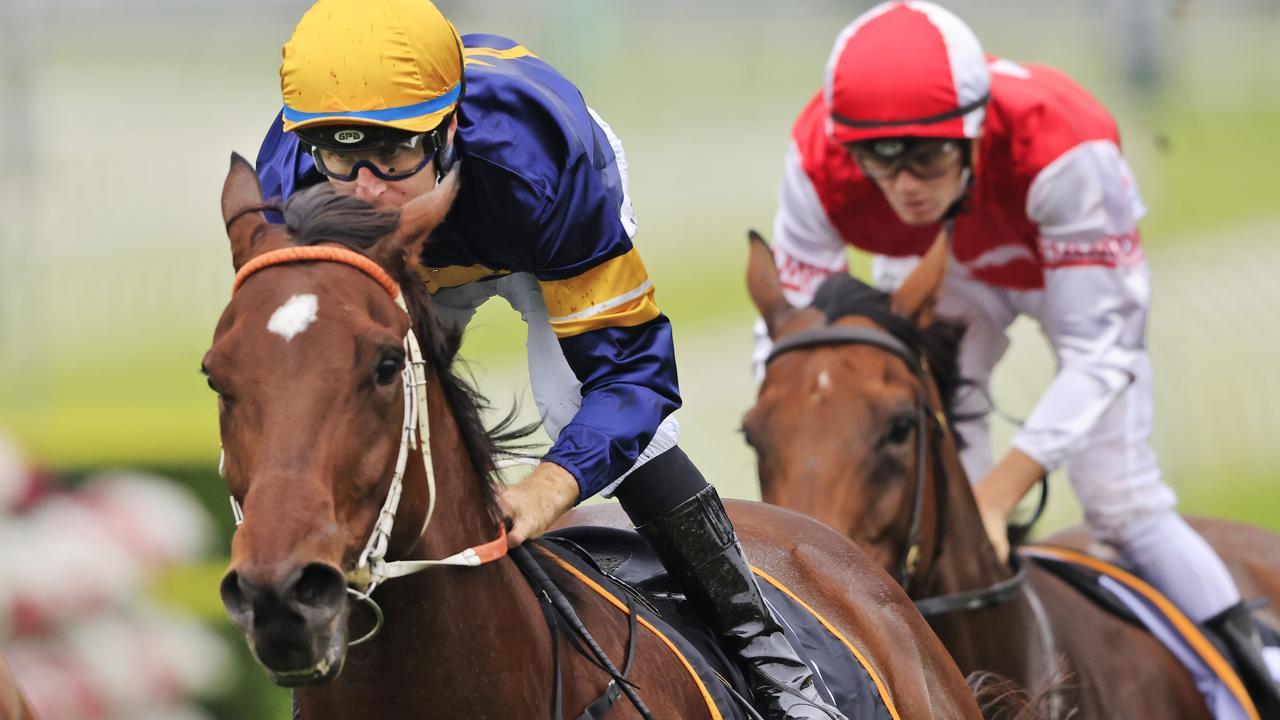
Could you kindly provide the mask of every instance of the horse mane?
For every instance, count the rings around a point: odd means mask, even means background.
[[[486,428],[481,414],[491,407],[487,400],[461,372],[456,362],[462,339],[462,328],[447,329],[435,313],[426,284],[406,261],[397,261],[389,271],[400,287],[414,323],[414,331],[428,365],[437,369],[440,383],[452,410],[471,464],[484,481],[483,493],[486,504],[495,521],[502,517],[496,498],[498,492],[497,455],[523,454],[533,447],[527,440],[541,424],[515,425],[519,408],[516,404],[493,428]],[[327,183],[320,183],[293,196],[276,209],[283,214],[286,226],[295,243],[302,245],[336,243],[366,254],[379,240],[398,230],[400,214],[398,210],[382,210],[359,198],[336,194]]]
[[[1065,697],[1075,683],[1071,674],[1064,670],[1060,659],[1055,659],[1055,671],[1044,681],[1042,687],[1032,692],[1000,674],[988,671],[976,671],[965,677],[984,720],[1036,720],[1058,716],[1054,708],[1066,702]]]
[[[893,312],[889,293],[873,288],[857,278],[845,273],[839,273],[831,276],[821,283],[815,294],[812,306],[825,314],[828,324],[849,316],[865,317],[878,325],[926,360],[942,399],[944,413],[950,425],[954,425],[955,419],[953,411],[956,392],[967,382],[960,376],[958,365],[959,345],[966,328],[964,322],[947,319],[936,319],[922,331],[912,321]]]

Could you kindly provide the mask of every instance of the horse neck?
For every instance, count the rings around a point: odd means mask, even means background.
[[[1011,576],[1011,570],[999,560],[987,536],[971,485],[960,459],[953,429],[948,425],[945,431],[934,426],[933,451],[941,453],[941,466],[945,472],[947,500],[944,536],[941,541],[942,550],[935,573],[934,594],[942,594],[980,588]],[[941,399],[936,387],[930,380],[930,403],[934,412],[941,414]]]
[[[963,672],[993,670],[1028,687],[1039,687],[1055,671],[1052,662],[1045,663],[1038,633],[1034,629],[1038,621],[1024,595],[1020,594],[1010,600],[978,612],[958,611],[929,618],[930,623]],[[948,508],[945,530],[931,595],[942,595],[987,587],[1012,576],[1013,571],[997,557],[986,533],[969,480],[964,470],[952,432],[947,432],[934,440],[947,476]]]
[[[385,582],[373,595],[384,611],[385,626],[368,644],[351,648],[344,671],[329,685],[298,692],[305,718],[404,717],[413,708],[431,707],[439,717],[507,717],[511,708],[549,702],[551,640],[536,598],[513,561],[506,557],[478,567],[439,567]],[[482,479],[467,456],[457,422],[436,376],[429,379],[428,398],[432,455],[439,496],[429,530],[406,559],[438,559],[494,538],[498,531],[486,508]],[[426,507],[425,474],[421,453],[416,453],[405,477],[404,518],[422,518]],[[352,633],[362,632],[364,618],[353,624]]]

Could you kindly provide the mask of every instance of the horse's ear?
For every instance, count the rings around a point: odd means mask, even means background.
[[[255,249],[269,224],[261,211],[253,210],[263,204],[261,188],[255,171],[248,161],[233,151],[229,173],[224,183],[221,201],[222,215],[230,241],[234,269],[238,271],[255,253]]]
[[[416,198],[405,204],[401,210],[400,223],[389,246],[396,252],[402,252],[408,264],[416,263],[427,240],[433,230],[443,222],[457,195],[459,188],[459,168],[462,163],[455,163],[453,167],[432,191]]]
[[[935,308],[946,271],[949,252],[949,231],[944,227],[920,262],[892,295],[891,308],[897,314],[909,319],[919,328],[925,328],[933,322]]]
[[[747,274],[747,283],[749,295],[766,324],[770,337],[776,340],[778,330],[796,310],[785,297],[773,253],[765,239],[756,230],[748,230],[749,254]]]

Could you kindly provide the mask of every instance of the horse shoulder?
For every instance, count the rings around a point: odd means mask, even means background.
[[[900,586],[846,537],[811,518],[783,508],[762,503],[728,500],[725,504],[751,562],[804,601],[848,641],[880,677],[902,717],[922,718],[935,717],[981,717],[964,679],[946,650]]]
[[[860,653],[885,684],[902,718],[977,718],[981,716],[964,679],[946,651],[912,603],[892,579],[848,539],[809,517],[773,505],[729,499],[724,502],[751,563],[787,588],[821,616]],[[631,529],[630,520],[616,503],[582,505],[561,518],[555,526],[592,525]]]

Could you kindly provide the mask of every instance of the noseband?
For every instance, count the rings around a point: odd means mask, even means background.
[[[808,329],[784,337],[775,344],[765,361],[766,366],[779,356],[796,350],[843,345],[865,345],[885,351],[901,359],[919,382],[921,389],[917,396],[917,468],[912,517],[907,538],[907,550],[902,556],[895,576],[899,585],[910,594],[919,561],[922,546],[921,529],[929,450],[932,450],[937,519],[931,553],[930,574],[919,583],[918,591],[927,587],[942,551],[948,503],[948,477],[940,453],[930,442],[929,426],[932,421],[944,435],[950,430],[947,420],[941,411],[929,412],[927,389],[929,370],[927,361],[886,331],[868,327],[836,325]],[[926,618],[959,610],[970,610],[1001,603],[1013,598],[1025,579],[1025,569],[1016,560],[1016,555],[1010,555],[1016,570],[1011,577],[984,588],[915,600],[918,609]]]
[[[479,566],[507,555],[506,525],[500,524],[498,538],[438,560],[386,561],[389,543],[403,489],[403,479],[410,450],[419,446],[424,464],[428,498],[428,503],[419,538],[424,535],[432,517],[437,497],[429,431],[426,362],[413,329],[412,318],[398,285],[383,268],[367,257],[344,247],[327,245],[289,247],[264,253],[247,262],[237,273],[232,289],[233,295],[252,274],[268,267],[295,262],[336,262],[356,268],[378,283],[410,318],[409,328],[403,340],[406,362],[402,374],[404,409],[401,437],[396,463],[387,494],[370,536],[353,569],[345,572],[349,592],[359,601],[369,604],[375,615],[375,627],[362,638],[348,643],[353,646],[371,639],[382,626],[382,612],[370,595],[381,582],[438,566]],[[237,527],[243,522],[243,511],[235,497],[231,495],[230,500]],[[225,452],[219,462],[220,475],[224,470]]]

